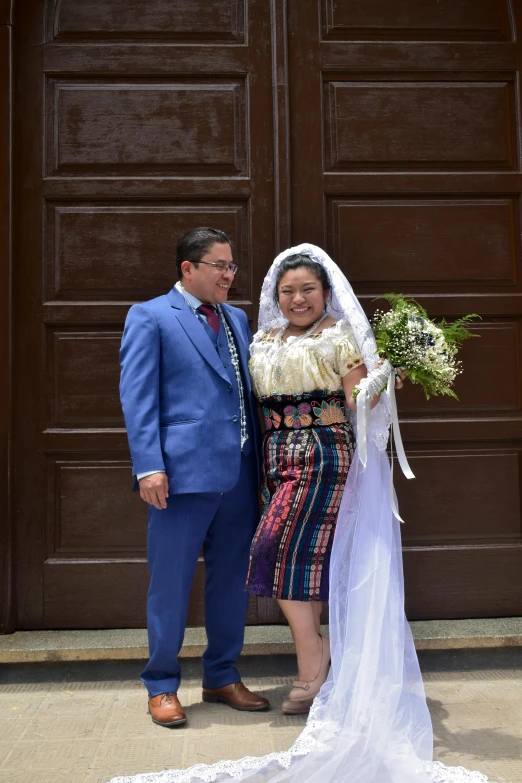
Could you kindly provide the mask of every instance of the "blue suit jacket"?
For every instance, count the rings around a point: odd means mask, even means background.
[[[121,372],[120,393],[131,453],[134,474],[156,470],[166,470],[170,493],[228,492],[238,481],[241,461],[240,428],[237,418],[237,401],[215,347],[181,294],[174,287],[168,294],[131,307],[127,316],[120,353]],[[251,416],[255,435],[254,452],[259,459],[259,428],[248,370],[248,348],[251,336],[246,315],[239,309],[223,304],[225,316],[235,337],[243,373],[247,414]]]

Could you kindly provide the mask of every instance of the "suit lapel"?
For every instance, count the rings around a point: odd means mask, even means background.
[[[250,376],[248,368],[249,354],[248,347],[239,321],[231,308],[224,305],[223,310],[224,314],[233,334],[238,350],[243,373],[244,382],[246,383],[248,391],[250,392],[251,388]]]
[[[176,317],[180,324],[195,347],[210,365],[225,381],[229,381],[228,377],[215,348],[198,318],[194,314],[182,295],[174,288],[167,296]]]

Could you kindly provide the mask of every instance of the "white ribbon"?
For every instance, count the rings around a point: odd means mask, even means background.
[[[400,522],[404,522],[399,514],[393,484],[393,470],[394,466],[393,451],[394,443],[398,461],[403,473],[407,479],[415,478],[406,457],[400,431],[395,393],[395,371],[386,359],[383,364],[374,369],[367,378],[363,379],[358,385],[360,390],[356,397],[357,419],[357,452],[364,468],[367,463],[367,441],[370,422],[371,401],[375,395],[380,392],[386,382],[390,402],[392,419],[390,431],[391,460],[390,481],[390,501],[393,514]]]

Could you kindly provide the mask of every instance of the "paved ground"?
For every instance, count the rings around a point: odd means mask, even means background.
[[[174,731],[155,726],[147,715],[145,694],[137,678],[141,666],[139,661],[23,664],[4,664],[0,673],[0,783],[104,783],[117,774],[130,774],[248,755],[286,749],[300,731],[304,718],[283,716],[279,709],[294,673],[294,660],[288,656],[244,658],[240,668],[246,685],[270,697],[274,708],[268,713],[243,714],[222,705],[203,704],[200,700],[200,662],[188,659],[184,664],[184,684],[179,696],[187,709],[189,725]],[[464,650],[420,653],[420,657],[435,733],[435,756],[447,764],[460,764],[483,772],[496,782],[522,783],[522,648],[499,650]]]

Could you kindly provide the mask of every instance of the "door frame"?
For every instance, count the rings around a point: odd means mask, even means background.
[[[9,486],[11,439],[11,420],[10,413],[12,373],[11,368],[11,325],[12,321],[11,302],[12,238],[12,110],[13,106],[12,73],[12,9],[14,0],[0,0],[0,597],[0,633],[12,632],[15,626],[13,580],[14,570],[13,534]]]

